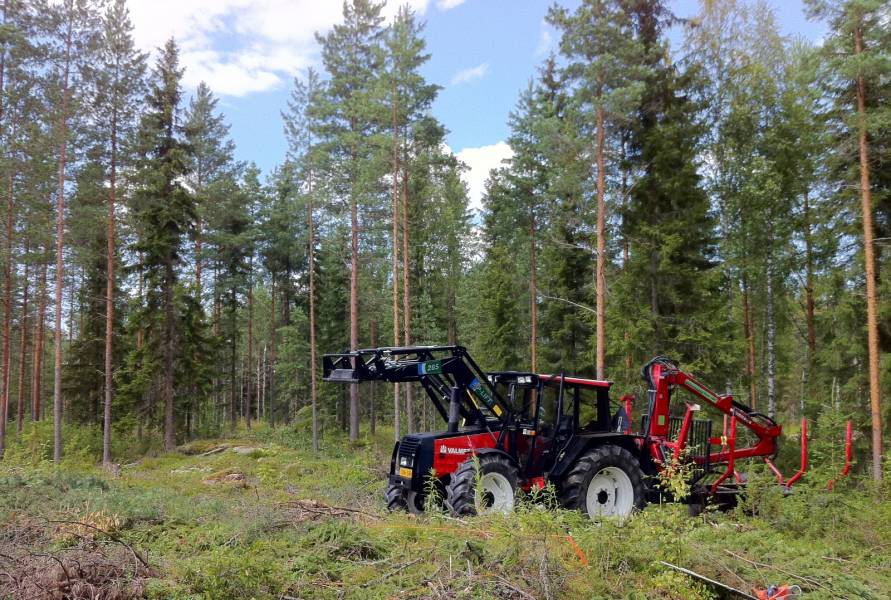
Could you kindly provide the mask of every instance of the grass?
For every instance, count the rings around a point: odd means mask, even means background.
[[[799,584],[808,598],[886,598],[891,596],[891,501],[856,480],[841,481],[832,494],[816,483],[784,498],[776,487],[756,482],[744,508],[690,518],[682,505],[650,506],[623,525],[595,525],[575,512],[548,509],[548,497],[524,499],[515,514],[456,520],[440,513],[418,518],[384,511],[383,490],[393,434],[386,430],[352,445],[335,436],[324,440],[321,454],[311,452],[303,434],[261,427],[228,439],[195,441],[177,451],[132,461],[115,476],[92,464],[93,457],[77,453],[58,470],[48,463],[36,434],[12,445],[0,469],[0,571],[24,584],[36,565],[79,564],[85,581],[95,575],[81,566],[90,559],[113,575],[117,599],[138,597],[190,599],[267,598],[721,598],[715,590],[661,565],[661,559],[745,590],[771,583]],[[0,597],[16,597],[14,585],[0,576]],[[60,576],[33,585],[74,585]],[[141,567],[137,555],[150,566]]]

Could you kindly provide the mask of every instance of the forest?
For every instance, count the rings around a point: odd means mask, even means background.
[[[30,490],[53,497],[53,468],[96,473],[62,487],[85,490],[138,460],[162,461],[145,468],[165,468],[211,439],[272,440],[322,464],[371,443],[382,469],[393,437],[444,426],[416,385],[332,386],[321,382],[321,355],[366,347],[447,344],[465,345],[484,368],[572,374],[613,381],[616,389],[646,397],[639,367],[656,355],[668,355],[715,387],[784,424],[809,418],[813,440],[829,449],[846,419],[853,420],[857,503],[888,491],[891,463],[885,457],[891,376],[891,8],[886,0],[806,0],[807,17],[827,27],[819,45],[781,33],[773,7],[758,0],[701,0],[696,17],[678,18],[665,0],[589,0],[548,9],[547,23],[559,33],[557,45],[519,95],[509,118],[511,158],[489,173],[481,211],[472,210],[462,163],[445,143],[448,127],[431,110],[442,87],[421,74],[429,59],[422,18],[405,6],[390,20],[374,0],[345,0],[340,23],[316,36],[320,61],[295,80],[280,117],[288,151],[270,173],[235,158],[236,147],[218,97],[206,84],[185,90],[177,39],[148,54],[137,48],[126,0],[2,0],[0,23],[0,174],[2,334],[0,396],[0,453],[5,487],[12,491],[34,469]],[[326,545],[357,536],[357,524],[327,525]],[[667,581],[659,597],[707,597],[704,592],[677,591],[680,579]],[[159,597],[239,597],[192,587],[196,596],[157,591]],[[553,597],[546,587],[496,597]],[[826,597],[871,597],[853,585]],[[380,555],[373,540],[355,552],[369,561]],[[3,513],[24,501],[9,490]]]

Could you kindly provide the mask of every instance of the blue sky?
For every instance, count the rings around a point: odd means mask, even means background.
[[[326,30],[339,19],[341,0],[131,0],[130,5],[138,45],[150,50],[172,35],[181,43],[187,93],[203,79],[213,89],[232,128],[238,159],[255,161],[265,173],[282,160],[286,147],[279,114],[285,104],[294,76],[320,61],[313,33]],[[518,96],[557,41],[555,33],[543,22],[551,0],[408,0],[426,23],[426,37],[431,59],[422,71],[427,78],[443,87],[432,111],[449,130],[447,145],[472,168],[466,176],[474,205],[478,201],[485,175],[510,152],[504,141],[508,134],[506,119]],[[769,0],[776,10],[783,34],[797,34],[817,42],[824,33],[823,26],[805,18],[802,0]],[[697,13],[698,0],[670,0],[669,4],[677,16],[691,16]],[[673,43],[680,41],[680,32],[672,32]],[[389,16],[402,1],[386,8]],[[572,7],[578,0],[566,0],[560,3]]]

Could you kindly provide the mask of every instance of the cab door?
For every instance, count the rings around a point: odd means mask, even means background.
[[[577,391],[573,385],[566,384],[559,377],[551,380],[542,380],[539,386],[535,415],[535,443],[529,464],[528,476],[536,476],[549,472],[556,459],[556,455],[572,433],[574,420],[573,395]]]

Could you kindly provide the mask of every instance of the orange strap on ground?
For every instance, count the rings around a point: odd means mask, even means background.
[[[573,537],[567,533],[566,538],[576,555],[579,559],[583,566],[589,566],[589,562],[585,554],[575,541]]]

